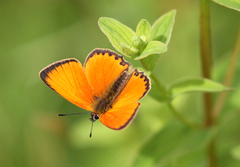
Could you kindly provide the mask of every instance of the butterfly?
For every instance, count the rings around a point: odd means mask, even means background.
[[[151,87],[150,78],[143,72],[141,72],[137,69],[130,70],[131,66],[129,62],[125,61],[123,57],[115,52],[108,49],[94,49],[87,57],[83,66],[77,59],[73,58],[65,59],[51,64],[40,71],[40,77],[47,86],[66,99],[77,106],[86,110],[91,111],[91,116],[90,120],[93,122],[99,119],[101,123],[110,128],[116,130],[120,130],[126,128],[136,116],[140,104],[138,101],[147,94]],[[73,114],[59,114],[59,116],[71,115]],[[80,113],[72,113],[76,115]]]

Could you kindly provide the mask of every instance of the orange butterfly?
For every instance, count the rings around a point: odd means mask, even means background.
[[[140,105],[137,101],[146,95],[150,88],[150,80],[144,72],[140,72],[136,69],[129,72],[130,64],[124,60],[122,56],[108,49],[95,49],[86,58],[84,66],[76,59],[72,58],[59,61],[49,65],[40,71],[40,76],[44,83],[60,95],[72,103],[88,111],[92,111],[90,120],[93,122],[99,119],[106,126],[112,129],[117,130],[125,128],[134,118]],[[70,114],[59,114],[59,116],[72,115]]]

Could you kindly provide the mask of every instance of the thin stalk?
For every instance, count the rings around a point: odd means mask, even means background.
[[[177,116],[177,118],[182,124],[186,124],[185,125],[194,129],[202,129],[202,127],[200,125],[196,124],[194,124],[185,119],[182,115],[177,112],[170,102],[169,101],[168,106],[170,110],[173,114],[176,118]]]
[[[240,52],[240,23],[239,26],[233,49],[229,65],[225,78],[223,83],[226,87],[230,87],[232,83],[233,79],[235,73],[238,60]],[[221,93],[220,93],[217,99],[213,109],[212,115],[214,122],[217,119],[226,101],[226,100],[228,93],[229,92],[223,92]]]
[[[150,76],[155,83],[158,88],[164,97],[167,98],[167,96],[165,86],[166,85],[162,84],[155,74],[152,72],[151,72]],[[147,70],[148,70],[148,69],[144,61],[140,60],[141,63],[143,67]]]
[[[200,0],[201,15],[200,22],[200,46],[201,52],[202,72],[202,76],[205,78],[211,78],[211,46],[210,41],[211,43],[210,36],[210,19],[209,12],[210,4],[210,0]],[[207,127],[211,126],[212,122],[211,116],[212,104],[212,95],[209,93],[205,93],[204,95],[205,115],[205,126]]]
[[[166,90],[164,84],[162,84],[155,74],[152,72],[150,75],[151,78],[154,82],[165,98],[167,98]]]
[[[211,78],[211,50],[210,29],[210,0],[200,0],[200,46],[201,52],[202,72],[202,76],[205,78]],[[205,93],[204,96],[205,117],[205,127],[209,127],[212,126],[213,122],[212,115],[211,110],[212,112],[212,95],[208,93]],[[208,154],[209,162],[209,167],[216,167],[217,165],[215,149],[215,137],[209,145],[207,150]]]
[[[217,165],[216,153],[215,144],[216,141],[215,138],[210,142],[208,147],[209,147],[208,149],[209,153],[208,151],[209,155],[208,153],[209,157],[209,166],[212,167],[216,167]]]
[[[200,125],[192,123],[185,119],[185,117],[184,117],[176,111],[174,107],[172,106],[171,102],[168,102],[167,104],[170,110],[175,117],[183,124],[191,128],[198,129],[202,129],[202,127]],[[167,100],[168,96],[166,93],[166,90],[162,83],[160,82],[154,73],[151,73],[151,78],[154,82],[163,95]]]

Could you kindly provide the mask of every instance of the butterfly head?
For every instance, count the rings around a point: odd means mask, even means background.
[[[90,119],[89,117],[90,121],[94,122],[99,119],[100,116],[97,114],[93,112],[91,113],[91,117]]]
[[[91,122],[92,120],[92,124],[90,134],[90,139],[92,136],[93,122],[94,122],[99,119],[100,116],[97,114],[93,112],[91,114],[91,118],[89,118]]]

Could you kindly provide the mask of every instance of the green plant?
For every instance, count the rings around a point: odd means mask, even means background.
[[[149,74],[152,80],[152,88],[149,94],[158,101],[166,103],[169,108],[179,121],[187,126],[184,126],[174,123],[168,126],[161,132],[155,136],[143,147],[134,163],[134,166],[154,166],[170,164],[170,158],[193,156],[197,157],[199,153],[195,151],[201,149],[206,149],[208,153],[209,165],[213,167],[218,165],[217,164],[215,149],[215,142],[217,131],[218,131],[217,120],[226,98],[226,91],[233,90],[233,88],[230,88],[234,72],[236,68],[237,56],[239,55],[240,39],[240,34],[237,37],[228,72],[225,78],[224,84],[217,83],[211,79],[211,48],[210,29],[209,12],[210,0],[201,0],[200,3],[201,14],[200,23],[200,45],[202,65],[202,78],[191,78],[178,80],[167,86],[157,78],[153,71],[156,64],[159,59],[161,54],[167,51],[167,47],[171,37],[176,14],[176,10],[171,11],[162,16],[151,26],[147,20],[142,19],[138,24],[135,32],[127,26],[112,18],[102,17],[99,20],[99,26],[102,31],[108,38],[114,48],[122,54],[135,60],[140,60],[147,74]],[[200,92],[204,93],[203,99],[205,116],[203,124],[198,124],[190,121],[179,113],[172,104],[172,100],[185,93],[190,93],[193,92]],[[231,7],[228,1],[220,0],[218,2],[235,9],[240,10],[240,2],[234,2]],[[212,92],[221,92],[216,101],[215,105],[213,105],[212,98]],[[161,147],[170,137],[174,138],[176,133],[178,137],[169,142],[169,147],[165,148]],[[174,151],[170,151],[172,147],[176,149]],[[160,145],[155,145],[156,141]],[[170,155],[165,156],[166,152]],[[168,134],[172,132],[172,136]]]

